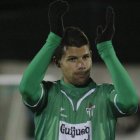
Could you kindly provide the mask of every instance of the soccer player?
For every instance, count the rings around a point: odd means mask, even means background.
[[[114,24],[114,12],[112,8],[107,8],[106,19],[106,25],[104,29],[99,25],[97,29],[97,34],[96,43],[99,54],[106,65],[112,78],[113,84],[108,84],[104,83],[99,85],[94,82],[90,75],[90,71],[92,67],[92,53],[87,36],[79,28],[73,27],[68,27],[63,30],[63,16],[68,10],[68,3],[62,0],[58,0],[50,4],[48,16],[49,18],[50,32],[46,42],[44,45],[33,59],[25,71],[22,78],[19,89],[25,104],[28,107],[34,112],[35,130],[35,139],[38,140],[115,140],[115,131],[117,119],[119,117],[131,115],[137,111],[138,99],[134,85],[128,74],[116,56],[112,43],[112,39],[115,31]],[[43,81],[48,66],[53,56],[57,65],[62,70],[63,78],[55,82]]]

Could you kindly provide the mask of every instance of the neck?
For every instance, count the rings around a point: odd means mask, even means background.
[[[80,85],[72,83],[66,82],[63,78],[63,83],[68,86],[78,88],[84,88],[88,86],[92,81],[92,79],[90,78],[86,81],[88,82],[84,82],[86,83]]]

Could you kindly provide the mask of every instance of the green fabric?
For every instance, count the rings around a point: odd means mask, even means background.
[[[115,140],[115,132],[116,120],[116,116],[114,116],[114,111],[111,109],[115,107],[114,106],[108,97],[111,96],[112,92],[111,91],[115,88],[111,85],[107,84],[97,85],[93,82],[89,83],[89,85],[81,90],[81,88],[74,87],[71,85],[65,83],[61,80],[53,84],[49,91],[44,89],[47,92],[44,94],[48,94],[48,101],[47,105],[41,113],[41,114],[36,113],[35,116],[35,134],[36,140],[65,140],[69,138],[71,138],[68,140],[72,140],[72,134],[73,136],[73,140],[85,140],[84,138],[90,133],[86,134],[84,130],[88,125],[83,124],[89,122],[90,126],[91,124],[90,130],[92,134],[92,135],[90,140]],[[80,98],[76,99],[72,96],[77,95],[81,95]],[[75,132],[76,128],[77,128],[77,132],[80,136],[76,136]],[[63,138],[60,137],[61,133],[63,136]],[[116,109],[116,114],[119,113]],[[92,90],[91,94],[88,93]],[[69,93],[69,90],[73,92]],[[78,128],[76,127],[80,124]],[[45,84],[44,87],[45,89]]]
[[[107,66],[112,78],[114,86],[109,84],[96,85],[92,80],[86,87],[79,88],[74,86],[70,84],[66,84],[63,80],[50,84],[50,87],[48,89],[48,83],[43,82],[43,87],[40,86],[45,75],[45,73],[51,60],[53,54],[56,48],[61,42],[61,38],[53,33],[50,33],[46,43],[34,58],[25,71],[22,79],[20,85],[20,91],[24,99],[29,105],[33,105],[37,103],[41,96],[42,91],[44,93],[41,100],[40,99],[41,104],[37,104],[37,106],[40,110],[36,109],[34,113],[35,119],[35,140],[73,140],[71,139],[79,140],[83,140],[87,139],[94,140],[115,140],[115,133],[116,121],[118,116],[123,116],[118,109],[118,108],[122,111],[127,115],[134,113],[136,110],[138,98],[136,94],[136,91],[134,86],[126,71],[124,69],[116,56],[110,41],[98,44],[97,48],[98,48],[99,53]],[[114,100],[117,94],[117,107]]]
[[[101,57],[105,63],[111,75],[112,80],[115,87],[115,90],[117,94],[117,105],[122,111],[126,113],[129,112],[134,112],[134,109],[136,112],[136,107],[138,104],[138,98],[135,86],[134,85],[127,72],[122,65],[118,59],[116,55],[111,41],[107,41],[99,44],[97,44],[97,48],[99,53]]]
[[[28,102],[33,105],[37,101],[38,101],[41,95],[41,89],[42,91],[40,84],[43,79],[45,75],[45,73],[51,60],[53,54],[56,48],[57,48],[61,41],[61,38],[52,32],[51,31],[46,42],[39,52],[37,54],[33,59],[29,65],[28,66],[24,73],[21,81],[20,86],[19,88],[22,95],[24,99]]]
[[[77,87],[69,83],[65,83],[63,80],[63,79],[60,81],[63,86],[63,90],[67,92],[67,93],[73,100],[77,100],[82,96],[90,89],[91,89],[91,86],[93,88],[97,85],[93,82],[89,83],[89,85],[84,87]]]

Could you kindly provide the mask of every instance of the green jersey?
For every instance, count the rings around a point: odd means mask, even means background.
[[[126,114],[122,112],[116,105],[115,107],[115,99],[116,95],[113,86],[108,84],[96,85],[92,80],[87,87],[79,88],[65,84],[62,80],[54,83],[48,87],[47,82],[43,82],[43,89],[42,96],[36,106],[32,107],[29,105],[31,109],[35,112],[35,129],[36,127],[35,134],[36,140],[114,140],[115,135],[116,118],[120,115]]]
[[[115,129],[117,117],[130,115],[136,111],[138,104],[138,97],[136,93],[135,87],[132,81],[126,71],[121,64],[118,59],[113,48],[111,41],[103,42],[97,45],[98,52],[105,63],[109,71],[113,81],[113,85],[109,84],[105,84],[97,85],[91,78],[85,87],[76,87],[73,85],[64,83],[64,81],[60,80],[53,83],[49,82],[42,82],[49,64],[56,48],[61,43],[61,39],[62,38],[51,32],[48,37],[47,41],[45,44],[34,58],[24,73],[20,85],[20,93],[21,93],[26,105],[34,112],[35,120],[35,139],[38,140],[115,140]]]

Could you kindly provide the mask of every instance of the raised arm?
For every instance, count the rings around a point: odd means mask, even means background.
[[[62,20],[64,15],[68,8],[68,6],[67,2],[61,0],[57,0],[49,5],[49,10],[48,14],[49,20],[50,29],[50,33],[45,44],[44,45],[36,55],[26,69],[23,75],[22,79],[20,83],[19,89],[25,102],[30,105],[33,106],[37,105],[41,98],[42,98],[43,94],[42,90],[41,83],[45,75],[45,73],[47,69],[55,50],[59,45],[61,41],[61,37],[63,33],[63,22]]]
[[[123,66],[120,62],[116,55],[116,54],[112,45],[112,39],[115,31],[114,22],[114,12],[112,8],[110,7],[108,7],[106,15],[106,25],[104,29],[100,26],[97,27],[97,36],[96,40],[97,46],[98,51],[102,59],[105,63],[110,73],[115,89],[114,101],[114,105],[121,114],[130,114],[136,111],[138,103],[138,97],[136,91],[136,89],[130,77],[127,72]]]

